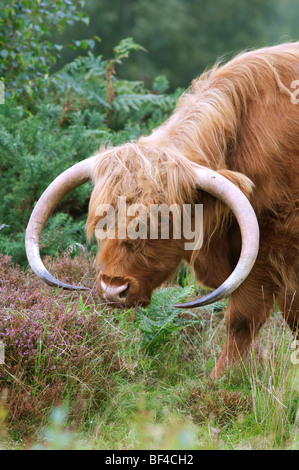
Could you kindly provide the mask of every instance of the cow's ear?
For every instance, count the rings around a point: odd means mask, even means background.
[[[225,177],[237,186],[246,196],[249,200],[254,188],[254,184],[248,177],[243,174],[239,172],[223,169],[225,170],[219,170],[218,173]]]

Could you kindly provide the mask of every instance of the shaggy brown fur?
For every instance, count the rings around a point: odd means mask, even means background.
[[[237,185],[249,198],[259,220],[261,235],[259,255],[251,273],[239,288],[231,295],[226,313],[227,341],[222,354],[212,374],[216,376],[222,372],[228,361],[233,362],[248,349],[252,338],[266,320],[276,299],[290,327],[295,330],[299,319],[299,106],[291,102],[292,82],[299,79],[299,41],[241,54],[227,64],[215,67],[198,78],[181,98],[172,116],[149,136],[99,154],[97,167],[94,176],[95,186],[91,199],[86,233],[91,236],[98,220],[96,210],[99,204],[108,203],[116,206],[117,196],[125,195],[128,203],[140,202],[146,205],[153,203],[204,203],[204,244],[201,250],[192,254],[183,250],[183,240],[108,240],[103,243],[97,259],[106,282],[118,283],[129,282],[130,288],[126,301],[129,306],[136,302],[149,303],[152,290],[173,274],[182,258],[193,263],[198,282],[215,289],[228,277],[236,264],[240,253],[240,234],[235,220],[224,205],[211,196],[195,189],[195,174],[190,163],[194,162],[220,172]]]

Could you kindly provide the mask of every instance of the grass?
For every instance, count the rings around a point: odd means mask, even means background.
[[[114,309],[101,302],[94,285],[95,274],[92,267],[83,256],[73,259],[66,255],[55,260],[47,259],[50,270],[68,282],[81,282],[92,287],[88,293],[69,293],[44,286],[32,273],[25,273],[5,256],[0,258],[0,285],[1,307],[0,340],[5,343],[5,364],[0,366],[0,447],[16,449],[46,448],[53,449],[298,449],[298,424],[299,368],[293,359],[292,334],[283,324],[279,312],[275,312],[255,342],[248,359],[217,381],[210,381],[209,374],[220,354],[225,335],[224,316],[225,303],[218,303],[200,310],[180,311],[172,308],[173,304],[187,297],[198,294],[189,273],[179,272],[180,286],[165,286],[155,292],[152,304],[145,309]]]

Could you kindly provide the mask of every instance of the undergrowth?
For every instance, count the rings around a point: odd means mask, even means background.
[[[79,57],[48,77],[45,94],[37,94],[20,103],[11,95],[0,107],[0,252],[12,256],[15,262],[26,267],[27,261],[24,250],[24,234],[31,213],[35,203],[54,178],[77,162],[85,159],[104,148],[136,139],[149,133],[166,119],[173,110],[182,91],[178,89],[173,93],[167,94],[168,84],[166,77],[159,76],[154,79],[150,90],[146,88],[143,82],[120,79],[115,71],[133,50],[143,49],[130,38],[125,38],[114,48],[112,59],[104,59],[101,55],[95,56],[90,50],[85,57]],[[88,183],[76,189],[63,200],[45,227],[41,248],[42,254],[54,256],[58,253],[63,253],[68,246],[74,243],[85,243],[84,227],[92,185]]]
[[[196,286],[166,285],[154,293],[152,305],[141,309],[113,309],[102,301],[96,289],[92,255],[88,260],[84,252],[74,258],[67,254],[55,260],[46,257],[45,263],[53,273],[65,281],[87,285],[91,291],[79,293],[54,290],[40,282],[30,271],[26,272],[12,263],[9,256],[0,256],[0,279],[1,313],[0,339],[5,345],[5,363],[0,366],[0,431],[2,448],[177,449],[298,448],[298,365],[292,363],[292,337],[277,311],[264,328],[245,362],[227,372],[219,381],[210,381],[209,374],[220,354],[225,335],[224,316],[225,303],[190,311],[174,309],[174,303],[198,295]],[[182,274],[178,272],[177,279],[182,279]]]

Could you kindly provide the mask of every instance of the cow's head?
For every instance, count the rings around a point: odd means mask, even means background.
[[[180,248],[181,243],[177,240],[169,246],[166,240],[145,240],[144,243],[135,242],[131,243],[123,240],[105,240],[100,250],[98,256],[98,262],[100,269],[98,280],[100,292],[106,300],[128,306],[141,305],[146,305],[150,303],[152,291],[173,275],[182,259],[183,252]]]
[[[90,238],[94,232],[99,241],[99,250],[97,261],[99,268],[98,284],[100,292],[106,300],[128,306],[149,304],[153,290],[174,274],[182,258],[189,262],[193,251],[188,243],[190,239],[183,230],[183,217],[189,217],[190,231],[197,234],[195,227],[197,223],[195,206],[202,202],[201,195],[207,193],[221,200],[232,210],[239,224],[242,237],[242,249],[239,261],[233,272],[225,282],[213,292],[198,300],[182,306],[196,306],[209,304],[228,295],[238,287],[248,275],[256,259],[259,243],[259,233],[257,221],[253,210],[248,200],[239,187],[250,186],[248,179],[243,175],[234,174],[232,178],[242,182],[236,185],[220,173],[193,163],[183,156],[165,149],[155,149],[138,143],[129,144],[109,150],[77,164],[56,178],[41,197],[32,214],[26,232],[26,249],[29,262],[35,273],[48,284],[59,286],[66,289],[82,289],[82,287],[69,285],[55,279],[45,268],[39,255],[39,240],[42,229],[55,207],[66,194],[79,185],[91,179],[96,183],[91,197],[87,225],[87,233]],[[162,207],[172,209],[164,213],[166,220],[159,211],[158,218],[153,217],[153,211]],[[191,208],[189,213],[185,214],[185,207]],[[198,240],[193,240],[194,246],[198,247]],[[164,223],[168,224],[168,233]]]

